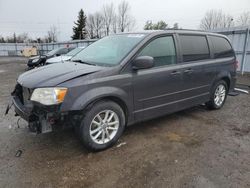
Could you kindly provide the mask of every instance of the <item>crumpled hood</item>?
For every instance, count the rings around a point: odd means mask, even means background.
[[[20,75],[17,81],[17,82],[23,86],[28,88],[49,87],[53,87],[61,83],[74,78],[96,72],[101,70],[105,68],[104,67],[89,65],[79,63],[71,62],[65,62],[63,63],[58,63],[50,65],[45,66],[28,71]]]
[[[57,63],[69,60],[73,57],[71,56],[67,56],[63,55],[61,56],[55,57],[47,59],[46,63]]]

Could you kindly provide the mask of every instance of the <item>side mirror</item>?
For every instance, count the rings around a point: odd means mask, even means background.
[[[142,56],[135,58],[132,62],[132,66],[134,70],[142,69],[146,69],[151,68],[154,66],[154,58],[150,56]]]

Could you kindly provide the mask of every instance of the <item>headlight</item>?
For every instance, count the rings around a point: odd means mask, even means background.
[[[34,59],[33,58],[32,63],[35,63],[39,61],[39,59]]]
[[[32,101],[35,101],[45,105],[52,105],[62,103],[67,92],[67,88],[61,88],[57,87],[59,88],[38,88],[33,91],[31,98]]]

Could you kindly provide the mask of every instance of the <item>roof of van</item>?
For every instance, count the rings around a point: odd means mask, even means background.
[[[167,29],[165,30],[146,30],[137,32],[133,32],[119,33],[117,34],[143,34],[152,35],[156,34],[154,35],[160,34],[171,33],[188,34],[192,34],[209,35],[213,35],[225,37],[227,36],[221,34],[215,33],[199,30],[183,29]]]

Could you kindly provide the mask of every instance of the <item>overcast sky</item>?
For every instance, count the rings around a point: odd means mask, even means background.
[[[51,25],[56,25],[60,31],[59,40],[69,40],[72,33],[73,20],[75,22],[79,10],[82,7],[86,14],[93,13],[101,9],[104,4],[113,2],[116,7],[122,0],[0,0],[0,36],[12,35],[15,31],[17,35],[26,31],[33,38],[40,36],[41,37],[45,36],[48,30]],[[198,29],[201,18],[202,18],[207,10],[212,9],[220,9],[224,12],[231,15],[236,18],[244,11],[250,11],[250,0],[152,0],[148,1],[144,0],[127,0],[131,7],[131,13],[136,20],[136,31],[142,30],[144,25],[147,20],[151,20],[155,22],[159,20],[163,20],[171,26],[176,22],[178,22],[180,27],[194,29]]]

